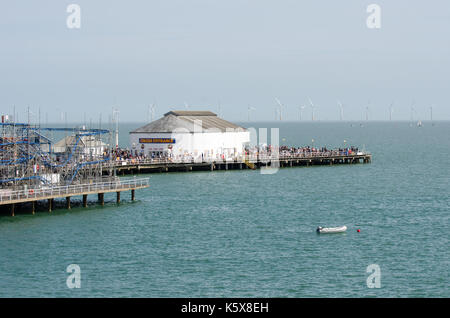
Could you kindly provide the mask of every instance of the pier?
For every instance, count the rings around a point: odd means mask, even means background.
[[[326,153],[315,153],[295,155],[265,156],[249,156],[238,158],[231,160],[208,160],[208,161],[189,159],[190,160],[171,160],[167,158],[159,159],[130,159],[120,160],[110,163],[119,175],[146,173],[177,172],[202,171],[227,170],[258,169],[262,167],[280,167],[278,168],[305,166],[305,167],[318,165],[327,166],[349,164],[370,163],[372,160],[372,154],[363,152],[359,153],[345,154],[337,152],[330,152]]]
[[[41,201],[48,202],[48,212],[52,211],[55,199],[63,199],[66,209],[71,209],[71,198],[75,196],[82,196],[83,207],[87,207],[88,195],[97,195],[98,202],[103,206],[105,193],[116,192],[116,202],[120,203],[122,191],[131,191],[132,201],[135,197],[135,191],[149,186],[149,178],[137,178],[129,179],[119,178],[114,168],[106,163],[112,162],[112,149],[108,147],[108,138],[111,145],[112,134],[107,130],[82,127],[58,128],[42,127],[28,123],[22,123],[3,121],[0,124],[0,207],[2,212],[7,211],[14,217],[18,205],[29,203],[32,215],[36,210],[37,202]]]
[[[255,169],[326,165],[327,166],[349,164],[370,163],[372,159],[371,154],[353,147],[333,149],[308,147],[286,147],[258,146],[250,148],[243,148],[244,142],[227,151],[207,151],[203,152],[182,150],[174,153],[173,148],[176,138],[140,138],[141,144],[140,149],[147,142],[154,143],[171,142],[166,151],[148,151],[147,153],[127,150],[112,147],[112,133],[107,130],[82,127],[64,128],[46,128],[25,123],[4,122],[0,123],[0,209],[9,211],[10,215],[15,216],[16,205],[30,203],[30,212],[34,215],[38,201],[47,201],[48,211],[52,211],[55,199],[64,199],[66,209],[71,209],[71,197],[82,196],[82,207],[87,207],[88,195],[97,195],[98,204],[104,205],[104,194],[116,192],[116,204],[121,203],[121,191],[131,191],[131,200],[135,200],[135,190],[149,187],[149,178],[119,179],[119,175],[161,172],[178,172]],[[234,124],[218,120],[215,115],[200,113],[205,122],[211,121],[211,125],[221,122],[223,127]],[[176,118],[195,117],[200,114],[189,112],[190,116],[186,116],[185,112],[179,112]],[[223,138],[230,138],[225,131]],[[242,148],[239,152],[237,146]]]
[[[71,197],[76,196],[82,196],[83,207],[87,207],[87,199],[88,195],[97,194],[99,204],[104,206],[104,193],[116,192],[116,202],[120,204],[120,193],[123,191],[131,191],[131,200],[135,201],[135,190],[149,187],[149,178],[141,178],[123,179],[117,178],[117,180],[112,182],[111,181],[98,183],[81,184],[77,185],[61,186],[50,187],[47,189],[43,187],[34,189],[20,190],[15,191],[9,190],[0,190],[0,206],[8,205],[10,209],[10,213],[13,217],[15,213],[15,205],[22,203],[31,202],[31,206],[30,213],[35,214],[36,201],[42,201],[46,200],[48,203],[48,211],[51,212],[54,205],[54,199],[61,198],[65,198],[67,210],[71,208]]]

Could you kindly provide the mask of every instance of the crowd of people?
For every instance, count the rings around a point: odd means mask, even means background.
[[[152,152],[147,154],[142,152],[135,151],[133,152],[128,149],[119,148],[112,151],[112,159],[115,161],[129,162],[133,163],[139,161],[158,161],[181,162],[188,162],[193,161],[198,162],[205,162],[225,160],[240,161],[247,159],[261,159],[275,156],[282,157],[294,157],[298,158],[311,157],[338,156],[344,156],[355,154],[359,152],[358,147],[354,147],[330,149],[326,147],[319,148],[311,146],[298,147],[280,146],[276,148],[270,145],[261,145],[263,146],[248,147],[244,149],[243,153],[239,154],[216,154],[213,156],[206,156],[202,153],[192,154],[193,153],[174,154],[170,152]]]
[[[298,157],[325,156],[336,155],[349,155],[354,154],[359,152],[359,149],[357,147],[343,148],[330,149],[326,147],[316,148],[308,145],[304,147],[296,147],[282,146],[278,147],[278,155],[281,156],[291,157],[289,156]],[[276,155],[276,149],[269,145],[267,146],[254,147],[246,150],[247,154],[252,155],[265,155],[270,156],[275,153]]]

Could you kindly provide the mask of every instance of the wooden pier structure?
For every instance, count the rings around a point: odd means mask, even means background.
[[[306,166],[327,165],[325,166],[347,164],[370,163],[373,156],[369,153],[360,153],[348,154],[329,152],[331,153],[318,153],[295,155],[267,156],[250,156],[232,160],[199,161],[193,160],[183,160],[175,161],[168,159],[148,159],[142,160],[130,159],[117,161],[112,163],[113,167],[119,175],[147,173],[203,171],[226,170],[258,169],[262,167],[277,167],[281,168],[288,167]]]
[[[2,189],[0,192],[0,206],[8,205],[11,216],[15,216],[15,208],[16,204],[31,202],[31,214],[35,213],[37,201],[48,201],[48,211],[51,212],[54,206],[54,199],[59,198],[65,198],[66,202],[66,208],[71,210],[71,197],[76,196],[82,196],[82,201],[83,207],[87,207],[87,199],[88,195],[97,194],[99,204],[104,205],[104,193],[116,192],[116,203],[120,203],[120,193],[123,191],[131,191],[131,198],[134,202],[135,196],[135,190],[149,187],[149,178],[139,178],[125,179],[117,178],[116,180],[96,183],[82,184],[65,186],[47,187],[15,191]]]
[[[168,159],[147,159],[143,160],[129,159],[106,163],[102,165],[104,174],[114,169],[118,175],[146,173],[204,171],[256,169],[267,167],[277,168],[324,165],[328,166],[350,164],[370,163],[372,159],[372,154],[363,152],[357,153],[350,153],[330,152],[326,153],[311,153],[294,155],[262,155],[248,156],[232,160],[197,161],[192,159],[175,161]],[[51,212],[54,207],[54,199],[65,198],[66,209],[71,209],[71,196],[82,196],[82,206],[86,208],[88,195],[97,194],[97,199],[100,205],[104,205],[104,194],[116,192],[116,203],[119,204],[121,199],[121,191],[131,191],[131,201],[135,200],[135,190],[149,187],[149,178],[117,178],[103,182],[80,184],[65,186],[53,186],[22,190],[16,190],[0,189],[0,207],[9,206],[10,215],[14,216],[16,204],[31,202],[31,213],[34,214],[36,210],[36,202],[41,201],[47,201],[48,211]]]

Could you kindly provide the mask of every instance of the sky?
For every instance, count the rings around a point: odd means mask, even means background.
[[[149,106],[155,104],[155,119],[173,109],[210,110],[231,121],[266,121],[278,119],[276,98],[282,103],[282,120],[299,121],[301,105],[303,121],[313,120],[309,99],[315,107],[315,121],[340,120],[339,100],[343,105],[343,120],[388,120],[392,106],[392,120],[430,120],[430,106],[435,120],[450,120],[450,2],[446,0],[424,1],[400,0],[392,1],[370,0],[327,1],[273,0],[167,0],[155,1],[53,0],[25,1],[1,1],[0,6],[0,114],[12,114],[15,110],[19,121],[25,121],[29,108],[31,121],[50,122],[88,122],[108,121],[115,106],[122,122],[145,122],[149,120]],[[67,6],[76,3],[81,8],[79,29],[67,27]],[[380,28],[368,28],[366,21],[371,14],[366,7],[373,2],[381,7]]]

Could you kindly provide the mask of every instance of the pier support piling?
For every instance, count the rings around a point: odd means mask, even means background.
[[[120,202],[120,191],[117,192],[116,203],[119,204]]]
[[[69,196],[67,197],[66,198],[66,208],[70,210],[71,208],[70,198],[72,197]]]
[[[135,199],[135,189],[132,189],[131,192],[131,200],[134,201]]]
[[[32,201],[31,213],[34,215],[35,214],[36,202],[37,201]]]
[[[11,216],[15,216],[15,204],[14,203],[10,205],[10,208]]]
[[[53,199],[48,199],[48,212],[52,212]]]
[[[98,200],[101,206],[104,206],[104,193],[98,193]]]
[[[86,194],[84,195],[83,196],[83,207],[87,207],[87,194]]]

